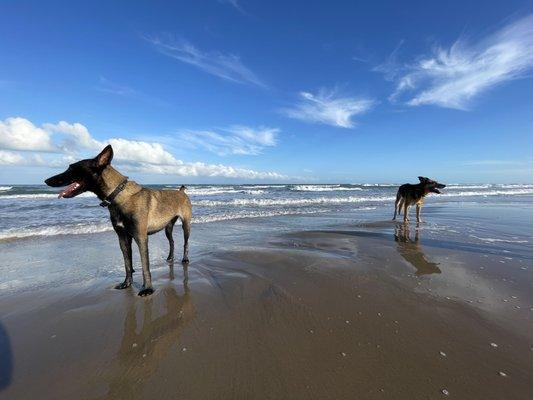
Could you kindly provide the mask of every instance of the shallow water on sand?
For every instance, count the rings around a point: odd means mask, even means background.
[[[529,195],[516,198],[493,198],[489,201],[428,201],[423,213],[424,224],[390,222],[391,206],[308,214],[230,220],[193,225],[190,265],[185,271],[178,262],[172,268],[164,261],[168,249],[164,234],[150,236],[150,256],[156,292],[150,299],[139,299],[140,273],[134,274],[135,287],[124,291],[112,290],[113,285],[123,279],[122,259],[114,233],[45,236],[0,242],[2,257],[0,269],[0,349],[2,353],[0,399],[143,398],[150,396],[160,399],[186,398],[307,399],[409,399],[442,398],[444,391],[460,399],[529,399],[533,354],[533,255],[532,238],[533,204]],[[176,246],[180,249],[179,229],[175,230]],[[135,251],[135,265],[140,265]]]

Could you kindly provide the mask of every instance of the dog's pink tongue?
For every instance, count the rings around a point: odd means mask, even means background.
[[[59,193],[58,198],[61,198],[72,193],[74,191],[79,187],[79,183],[75,182],[66,187]]]

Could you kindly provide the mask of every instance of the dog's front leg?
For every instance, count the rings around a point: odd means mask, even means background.
[[[154,291],[152,286],[151,277],[149,266],[148,236],[146,227],[140,228],[142,229],[137,229],[137,235],[135,236],[135,240],[139,248],[140,255],[143,273],[143,286],[141,290],[138,295],[143,297],[151,295]]]
[[[121,250],[123,254],[126,276],[125,281],[115,286],[115,289],[124,289],[131,286],[133,280],[132,275],[133,271],[132,262],[132,237],[122,228],[118,227],[114,227],[118,237]]]
[[[421,217],[421,206],[417,204],[416,209],[416,213],[417,223],[421,223],[422,222]]]

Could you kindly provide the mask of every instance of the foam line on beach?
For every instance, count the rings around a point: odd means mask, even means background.
[[[110,222],[103,222],[99,223],[66,225],[32,228],[18,228],[10,229],[0,232],[0,241],[28,238],[31,237],[86,234],[91,234],[112,231],[112,226]],[[230,220],[256,218],[273,217],[285,215],[300,215],[321,213],[331,211],[327,209],[308,209],[304,210],[289,210],[267,211],[256,211],[229,213],[214,215],[194,217],[193,224],[202,224]],[[375,207],[361,207],[359,211],[373,210]]]
[[[315,192],[320,192],[341,191],[360,191],[365,189],[358,187],[344,187],[340,185],[297,185],[289,188],[294,191]]]

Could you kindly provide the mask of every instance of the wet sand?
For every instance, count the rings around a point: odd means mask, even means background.
[[[136,296],[141,274],[135,273],[137,287],[120,292],[112,289],[113,282],[107,275],[83,285],[13,294],[0,301],[0,399],[356,399],[531,399],[533,394],[533,297],[529,255],[496,252],[490,245],[480,246],[427,238],[413,224],[409,229],[387,221],[343,226],[339,228],[268,235],[261,246],[209,252],[194,259],[185,271],[179,263],[167,268],[154,268],[155,295],[146,300]]]

